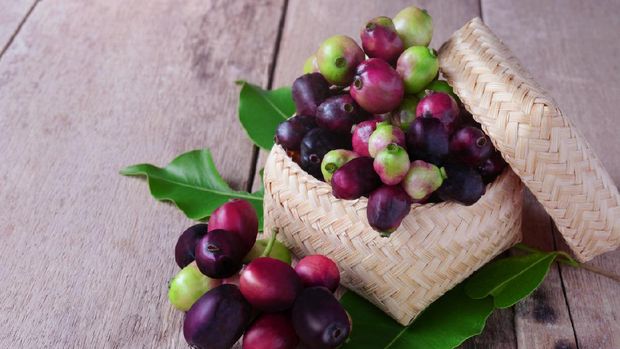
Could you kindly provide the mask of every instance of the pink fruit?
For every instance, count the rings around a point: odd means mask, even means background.
[[[417,106],[416,111],[417,117],[432,117],[440,120],[448,132],[451,133],[455,130],[459,122],[459,118],[460,110],[456,101],[449,94],[441,92],[434,92],[421,99]]]
[[[397,108],[402,100],[404,93],[404,84],[399,74],[385,61],[377,58],[371,58],[364,61],[357,67],[356,74],[350,88],[350,93],[354,100],[365,110],[374,114],[381,114],[389,112]]]
[[[234,199],[221,206],[212,213],[208,223],[208,230],[210,231],[218,229],[225,230],[239,235],[244,245],[244,253],[249,252],[256,240],[258,232],[258,220],[256,212],[253,206],[247,201],[239,199]]]
[[[283,311],[291,307],[302,288],[302,284],[294,269],[289,265],[279,260],[268,257],[261,257],[252,261],[242,272],[240,278],[240,290],[246,300],[254,307],[262,311],[271,312]]]
[[[328,257],[321,255],[312,255],[302,258],[295,267],[295,270],[305,287],[320,286],[326,287],[333,292],[337,289],[340,281],[340,274],[336,263]]]
[[[371,134],[375,131],[378,121],[376,120],[370,120],[359,123],[355,126],[353,132],[352,139],[352,143],[353,151],[361,156],[370,156],[368,149],[368,142]]]
[[[389,185],[396,185],[402,181],[410,167],[410,161],[406,150],[402,147],[396,144],[390,144],[376,155],[373,165],[375,171],[379,176],[384,184]]]
[[[423,203],[441,186],[446,176],[445,172],[433,164],[420,160],[416,160],[411,164],[410,168],[401,185],[415,203]]]
[[[242,349],[296,349],[299,342],[299,339],[294,329],[290,317],[284,313],[264,313],[259,316],[250,326],[244,334],[243,339]]]
[[[386,17],[377,17],[370,20],[361,31],[360,35],[364,52],[370,57],[382,59],[390,63],[395,63],[401,53],[403,52],[404,48],[403,44],[390,18]]]
[[[405,147],[405,135],[403,131],[398,127],[392,125],[388,122],[382,122],[377,125],[376,129],[369,138],[368,143],[368,151],[371,157],[375,157],[378,152],[386,148],[389,144],[394,143],[400,146]]]

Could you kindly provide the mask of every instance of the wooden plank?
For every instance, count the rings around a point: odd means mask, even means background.
[[[620,183],[620,159],[616,156],[620,148],[620,141],[617,136],[617,97],[620,92],[620,67],[617,63],[620,49],[616,36],[620,29],[620,21],[616,15],[620,9],[618,1],[602,1],[593,6],[589,3],[575,0],[567,1],[542,1],[528,0],[517,3],[506,0],[496,1],[483,1],[482,6],[484,19],[514,52],[524,65],[550,93],[591,144],[616,183]],[[620,348],[620,301],[617,296],[620,291],[620,284],[583,270],[560,266],[561,274],[579,348]],[[620,274],[620,251],[615,251],[593,260],[592,265]],[[523,336],[533,336],[535,329],[531,329]]]
[[[180,2],[159,0],[145,2],[60,0],[40,3],[0,62],[0,182],[0,233],[1,237],[0,300],[0,348],[85,347],[148,348],[185,346],[181,330],[182,314],[167,304],[167,280],[177,272],[172,249],[180,231],[192,223],[172,206],[154,202],[143,181],[121,177],[117,171],[125,165],[146,161],[163,165],[181,152],[211,146],[218,167],[235,188],[244,188],[251,166],[251,145],[236,122],[237,88],[232,81],[242,78],[263,84],[267,82],[283,1],[246,2],[189,0]]]
[[[2,52],[18,29],[20,25],[37,1],[35,0],[0,0],[0,53]]]

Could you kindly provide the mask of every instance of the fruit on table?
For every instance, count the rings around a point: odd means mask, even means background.
[[[350,134],[354,124],[358,122],[363,118],[358,105],[354,100],[350,94],[343,94],[328,98],[317,108],[316,117],[316,121],[319,127],[323,128],[336,133],[346,134]]]
[[[217,279],[227,278],[237,273],[242,268],[242,260],[246,253],[244,245],[239,235],[219,229],[209,231],[196,245],[196,263],[200,271],[206,276]]]
[[[304,287],[323,286],[333,292],[338,288],[340,281],[340,275],[338,267],[334,261],[323,255],[309,255],[300,260],[295,267],[295,271],[300,278]]]
[[[402,53],[397,62],[396,70],[403,79],[406,94],[415,94],[424,90],[424,87],[434,80],[438,73],[439,64],[437,56],[433,50],[424,46],[411,46]]]
[[[450,138],[448,132],[439,119],[431,118],[416,118],[410,127],[407,133],[407,148],[412,159],[419,159],[430,162],[436,163],[440,163],[449,155],[449,144]]]
[[[506,166],[506,162],[498,151],[494,151],[490,157],[485,160],[478,166],[478,170],[482,177],[485,183],[490,183],[503,171]]]
[[[180,268],[184,268],[195,260],[195,247],[200,238],[208,232],[208,224],[197,224],[190,227],[183,232],[177,241],[175,248],[175,261]]]
[[[389,122],[385,121],[377,124],[376,129],[369,138],[368,143],[368,151],[371,157],[375,157],[377,153],[387,147],[389,144],[394,143],[401,146],[405,147],[405,135],[403,131],[399,128],[390,124]]]
[[[190,309],[186,314],[183,326],[184,336],[188,344],[194,348],[203,349],[230,349],[239,339],[250,320],[252,310],[250,305],[243,297],[237,286],[230,284],[224,284],[212,289],[203,295]]]
[[[258,219],[255,208],[247,201],[240,199],[233,199],[224,204],[213,212],[209,220],[209,231],[220,229],[239,235],[244,249],[243,255],[247,253],[255,243],[258,231]]]
[[[306,74],[319,72],[319,69],[316,54],[314,54],[309,57],[306,60],[303,67],[303,73]]]
[[[300,154],[301,168],[316,178],[322,180],[321,165],[324,155],[331,150],[338,149],[351,149],[350,138],[342,136],[321,128],[316,128],[307,133],[302,140]]]
[[[447,177],[443,184],[437,191],[438,196],[443,200],[450,200],[459,202],[465,205],[473,205],[485,192],[485,186],[481,176],[479,173],[470,167],[460,164],[446,164],[445,169]]]
[[[320,72],[332,85],[345,86],[351,83],[354,75],[355,69],[365,58],[365,54],[353,39],[344,35],[335,35],[325,40],[320,46],[316,54]]]
[[[420,93],[416,94],[419,99],[424,98],[430,92],[440,92],[447,93],[454,98],[457,104],[461,105],[461,102],[457,95],[454,93],[453,88],[449,85],[447,81],[441,80],[432,80]]]
[[[304,74],[295,80],[292,86],[292,95],[296,108],[296,113],[299,115],[307,115],[314,116],[317,108],[329,95],[329,84],[323,76],[319,73],[311,73],[309,74]]]
[[[410,161],[406,150],[402,147],[394,143],[391,143],[384,149],[377,153],[374,159],[373,166],[374,170],[379,176],[382,182],[387,185],[394,185],[400,183],[407,173],[410,166]]]
[[[381,114],[389,112],[396,108],[402,100],[404,92],[404,86],[403,81],[400,76],[386,61],[376,58],[370,58],[358,65],[353,82],[350,87],[350,93],[354,100],[365,110],[374,114]]]
[[[307,347],[315,349],[332,348],[336,348],[343,344],[349,336],[351,329],[351,324],[350,319],[344,308],[327,288],[323,287],[311,287],[303,290],[295,302],[291,314],[293,326],[300,339]]]
[[[316,127],[315,119],[314,116],[302,115],[297,115],[279,124],[276,130],[275,139],[275,143],[282,145],[285,150],[290,151],[298,151],[300,148],[301,142],[306,133]]]
[[[369,157],[359,157],[350,161],[344,165],[333,174],[331,182],[333,194],[336,198],[351,200],[367,195],[380,185],[380,178],[373,168],[373,159]]]
[[[371,135],[375,130],[378,122],[377,120],[369,120],[361,122],[355,126],[353,130],[352,141],[352,147],[354,152],[361,156],[370,156],[368,149],[368,145],[369,139]]]
[[[168,297],[171,304],[176,308],[182,311],[186,311],[204,294],[212,288],[218,286],[220,282],[219,280],[214,280],[202,274],[197,268],[196,263],[192,262],[179,271],[171,280],[169,284]]]
[[[459,107],[455,100],[449,94],[441,92],[434,92],[421,99],[416,109],[416,113],[417,117],[436,118],[441,122],[449,133],[453,133],[459,123],[460,119],[459,120],[460,111]]]
[[[404,218],[409,213],[412,200],[400,185],[392,186],[384,185],[372,192],[369,197],[367,207],[367,218],[370,225],[373,229],[379,232],[382,236],[386,237],[398,228]]]
[[[272,246],[271,250],[267,256],[273,258],[280,260],[290,265],[292,261],[291,253],[286,246],[279,241],[275,240]],[[255,244],[249,253],[244,257],[243,261],[244,265],[249,263],[255,259],[261,257],[266,248],[268,244],[270,239],[258,239]]]
[[[284,313],[263,313],[254,321],[246,331],[243,337],[242,349],[296,349],[299,342],[299,338],[295,332],[290,319],[288,315]]]
[[[321,166],[321,170],[325,181],[330,184],[333,174],[337,170],[352,159],[359,157],[359,155],[353,151],[342,149],[336,149],[328,152],[323,158]]]
[[[486,134],[481,130],[475,127],[468,126],[458,130],[452,137],[450,143],[450,152],[458,158],[462,162],[470,166],[477,166],[490,157],[494,149],[490,140]]]
[[[251,305],[260,310],[270,312],[282,311],[291,307],[302,287],[301,281],[291,266],[279,260],[268,257],[261,257],[252,261],[243,271],[240,278],[240,289],[243,295]]]
[[[412,163],[410,168],[403,181],[402,182],[402,186],[414,203],[423,203],[441,186],[446,176],[445,172],[433,164],[421,160],[417,160]]]
[[[411,124],[416,118],[416,108],[419,101],[417,97],[413,95],[409,95],[404,97],[401,103],[396,110],[393,111],[390,116],[390,119],[393,124],[400,127],[405,133],[409,128]]]
[[[410,6],[400,11],[393,19],[394,26],[400,37],[403,42],[405,48],[413,46],[427,46],[431,41],[433,33],[433,25],[431,16],[427,12],[426,10],[418,8],[414,6]]]
[[[361,31],[360,36],[364,52],[371,58],[379,58],[389,63],[395,63],[397,59],[404,49],[403,43],[398,34],[392,21],[389,17],[382,16],[370,19]]]

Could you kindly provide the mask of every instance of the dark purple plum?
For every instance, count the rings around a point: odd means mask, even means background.
[[[387,17],[382,16],[371,19],[362,29],[360,35],[363,49],[368,56],[374,58],[379,58],[389,63],[394,64],[404,49],[402,41],[398,35],[391,19]]]
[[[450,134],[457,128],[459,121],[460,110],[456,101],[448,93],[438,92],[433,92],[421,99],[416,108],[416,117],[431,117],[439,120]]]
[[[370,156],[369,151],[368,145],[369,139],[372,134],[375,130],[378,122],[377,120],[367,120],[369,121],[364,121],[358,124],[354,127],[352,138],[352,147],[354,152],[361,156]]]
[[[340,281],[340,273],[338,267],[334,261],[323,255],[310,255],[303,258],[296,264],[295,269],[296,272],[305,287],[322,286],[327,288],[333,292],[338,288]]]
[[[372,192],[369,197],[367,207],[367,218],[370,225],[373,229],[379,232],[382,236],[387,237],[399,227],[402,221],[409,212],[412,201],[408,194],[404,190],[401,186],[388,186],[384,185]]]
[[[313,116],[303,115],[297,115],[279,124],[276,130],[275,139],[275,143],[282,145],[285,150],[290,151],[299,151],[301,142],[307,132],[316,127],[315,119]]]
[[[327,99],[317,108],[316,117],[316,123],[320,127],[336,133],[346,134],[350,135],[353,125],[363,120],[364,116],[362,114],[358,105],[348,93],[331,97]]]
[[[360,157],[351,160],[336,171],[333,175],[331,181],[333,195],[337,198],[351,200],[356,199],[362,196],[366,196],[380,185],[380,178],[373,168],[373,159],[369,157]]]
[[[242,266],[242,260],[246,253],[243,243],[239,235],[220,229],[210,231],[197,243],[195,253],[197,266],[202,273],[210,278],[219,279],[230,277],[238,272]]]
[[[197,224],[190,227],[183,232],[177,241],[175,248],[175,260],[180,269],[185,267],[195,260],[195,247],[197,243],[208,231],[208,224]]]
[[[329,88],[330,86],[326,79],[319,73],[309,73],[301,76],[295,80],[292,86],[292,95],[296,108],[296,113],[299,115],[307,115],[314,116],[316,112],[317,107],[329,96],[330,92]]]
[[[213,212],[209,220],[209,231],[220,229],[239,235],[244,247],[245,253],[249,252],[256,240],[258,232],[258,219],[255,208],[247,201],[240,199],[233,199],[221,206]]]
[[[242,349],[296,349],[299,342],[299,339],[292,325],[291,320],[287,314],[283,313],[263,313],[254,321],[244,334],[243,339]]]
[[[199,349],[229,349],[238,341],[250,321],[252,310],[250,304],[245,300],[237,286],[230,284],[224,284],[210,290],[195,302],[187,313],[183,325],[184,338],[191,347]]]
[[[474,127],[469,126],[460,129],[453,135],[450,141],[450,153],[453,155],[465,164],[471,166],[477,166],[490,157],[494,148],[488,136],[481,130]]]
[[[478,170],[482,177],[485,183],[490,183],[502,173],[506,166],[506,162],[498,151],[494,151],[492,155],[478,166]]]
[[[325,154],[331,150],[338,149],[351,149],[351,137],[340,135],[321,128],[316,128],[307,133],[304,137],[301,145],[300,156],[301,168],[319,180],[323,180],[321,169],[322,160]]]
[[[295,302],[291,314],[293,326],[300,339],[307,347],[315,349],[330,349],[339,347],[345,342],[349,335],[351,330],[351,324],[349,316],[343,307],[329,290],[324,287],[311,287],[303,290]]]
[[[485,192],[485,185],[482,178],[478,172],[467,166],[460,164],[451,163],[444,166],[445,172],[447,176],[442,185],[437,191],[438,196],[443,200],[448,201],[455,201],[469,206],[477,202]]]
[[[240,279],[240,289],[243,295],[251,305],[260,310],[268,312],[276,312],[285,310],[291,307],[302,287],[301,281],[291,266],[277,259],[266,257],[261,257],[254,260],[242,271]]]
[[[432,118],[416,118],[410,127],[407,133],[407,147],[409,154],[412,159],[417,159],[435,163],[441,163],[444,158],[449,155],[449,133],[438,119]]]
[[[404,91],[404,86],[403,81],[400,76],[386,61],[376,58],[371,58],[362,62],[357,68],[354,80],[350,87],[350,93],[354,100],[365,110],[374,114],[381,114],[390,112],[398,107],[403,99]]]

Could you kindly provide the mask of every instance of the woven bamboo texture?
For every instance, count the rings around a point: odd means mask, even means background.
[[[612,180],[585,140],[542,89],[521,66],[511,52],[479,19],[475,18],[454,34],[441,48],[439,58],[442,72],[473,116],[478,121],[515,172],[541,203],[556,223],[557,227],[579,260],[586,261],[602,253],[616,249],[620,243],[620,196]]]
[[[264,176],[265,188],[264,209],[266,230],[277,227],[285,244],[299,257],[314,254],[324,254],[335,260],[341,269],[343,285],[369,300],[402,324],[408,324],[427,306],[495,256],[520,240],[522,186],[517,176],[508,169],[493,183],[487,187],[487,193],[472,207],[451,203],[415,205],[400,227],[388,238],[383,238],[368,225],[366,214],[367,199],[341,200],[334,198],[329,185],[310,176],[288,157],[283,149],[275,145],[266,162]]]

